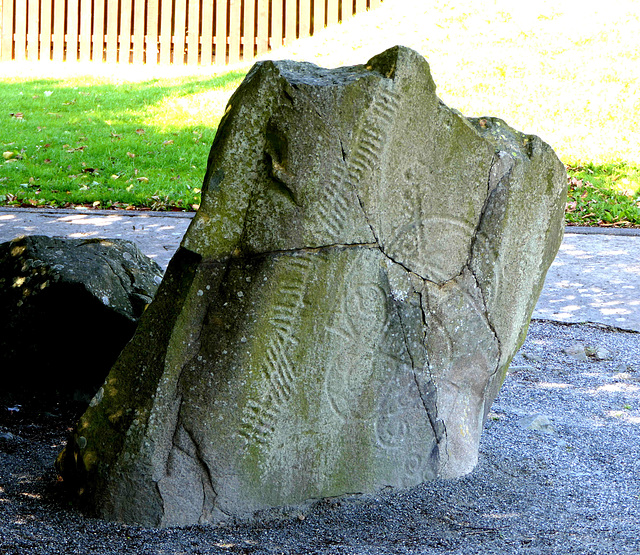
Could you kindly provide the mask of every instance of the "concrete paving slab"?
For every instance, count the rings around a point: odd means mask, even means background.
[[[611,233],[603,230],[599,233],[589,232],[583,229],[576,233],[574,228],[568,228],[566,232],[558,254],[547,275],[542,293],[533,314],[534,318],[574,323],[581,322],[594,322],[640,332],[640,233],[636,230],[622,230]]]
[[[122,238],[135,242],[143,253],[153,259],[165,270],[171,258],[177,249],[194,214],[178,212],[157,212],[90,210],[69,210],[15,209],[2,207],[0,211],[0,242],[5,242],[22,235],[40,235],[79,238]]]
[[[640,332],[640,230],[619,230],[571,227],[567,229],[559,252],[548,273],[542,293],[533,314],[533,318],[567,322],[592,322]],[[81,210],[52,210],[0,208],[0,243],[25,234],[37,234],[68,237],[104,237],[129,239],[137,243],[142,252],[155,260],[164,270],[177,248],[194,214],[187,213]]]

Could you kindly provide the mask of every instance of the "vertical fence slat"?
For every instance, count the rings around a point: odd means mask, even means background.
[[[338,0],[327,0],[327,16],[326,20],[328,25],[336,24],[339,20],[338,7]]]
[[[367,0],[356,0],[356,13],[359,14],[365,12],[367,8]]]
[[[214,19],[213,4],[214,0],[203,0],[202,11],[201,51],[201,65],[211,65],[213,52],[213,17]]]
[[[257,0],[257,28],[256,55],[260,55],[268,51],[269,41],[268,29],[269,25],[269,0]]]
[[[9,61],[13,59],[13,21],[14,9],[13,0],[3,0],[2,5],[2,34],[0,47],[1,49],[0,56],[2,61]]]
[[[299,8],[299,37],[304,38],[309,36],[311,32],[311,4],[310,0],[301,0]]]
[[[107,14],[106,21],[106,49],[105,58],[106,62],[111,63],[117,62],[118,52],[118,19],[119,15],[118,10],[118,0],[106,0],[106,10]]]
[[[14,42],[15,51],[14,58],[18,61],[24,61],[26,57],[26,38],[27,22],[26,18],[27,12],[27,0],[16,0],[15,9],[15,44]]]
[[[106,61],[110,63],[117,62],[118,58],[118,0],[107,0],[107,21],[106,44]]]
[[[133,51],[132,62],[135,64],[142,64],[144,61],[145,37],[145,8],[146,0],[134,0],[133,13]]]
[[[91,0],[80,0],[80,35],[79,39],[80,49],[80,53],[79,58],[81,62],[86,62],[91,59],[92,21],[92,4]]]
[[[173,7],[173,0],[161,0],[161,19],[160,42],[160,64],[169,64],[171,61],[172,27]]]
[[[224,65],[226,62],[226,54],[227,32],[226,26],[227,20],[227,4],[226,0],[216,0],[215,37],[215,41],[214,64],[219,65]]]
[[[79,15],[79,0],[67,0],[67,30],[66,61],[77,61],[78,55],[78,37]]]
[[[199,56],[199,42],[200,38],[199,33],[200,9],[200,4],[199,0],[189,0],[188,11],[187,36],[187,65],[197,65]]]
[[[175,3],[174,28],[173,37],[173,63],[179,65],[186,63],[184,59],[186,28],[186,0],[176,0]]]
[[[255,4],[254,0],[245,0],[244,5],[243,22],[243,42],[242,59],[245,61],[251,60],[254,56],[254,52],[256,35],[256,31],[255,27],[256,23]]]
[[[54,0],[54,22],[53,27],[54,31],[53,42],[53,60],[57,62],[64,60],[65,40],[65,13],[66,5],[65,0]]]
[[[130,59],[131,44],[132,12],[132,0],[121,0],[120,7],[120,26],[118,36],[118,62],[123,63],[129,63]]]
[[[314,0],[313,26],[312,30],[313,34],[317,33],[322,30],[325,26],[325,0]]]
[[[38,60],[39,52],[39,33],[40,17],[39,0],[29,0],[28,3],[29,8],[27,26],[27,59],[32,60]]]
[[[52,25],[52,4],[51,0],[42,0],[41,5],[40,42],[40,52],[39,59],[42,61],[50,61],[51,57],[51,47]]]
[[[298,15],[297,11],[296,0],[286,0],[285,5],[285,27],[284,32],[285,36],[284,41],[287,45],[291,44],[297,38],[297,29]]]
[[[283,15],[283,0],[272,0],[271,11],[271,49],[277,49],[283,45],[283,23],[282,19]]]
[[[105,37],[105,0],[94,0],[93,24],[92,39],[92,48],[91,59],[94,61],[101,62],[103,61]]]
[[[159,4],[158,0],[148,0],[147,4],[146,23],[145,59],[145,63],[150,64],[158,64],[158,50]]]
[[[339,11],[340,9],[339,18],[340,21],[345,21],[353,16],[354,10],[354,0],[342,0],[341,5],[339,5]]]
[[[229,52],[228,63],[233,64],[238,63],[240,59],[240,49],[241,39],[240,35],[241,17],[241,0],[230,0],[230,7],[229,30],[228,32],[229,40]]]

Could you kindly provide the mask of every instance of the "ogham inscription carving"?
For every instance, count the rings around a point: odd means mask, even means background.
[[[394,84],[383,82],[378,86],[376,94],[365,116],[351,157],[349,161],[348,174],[352,184],[357,186],[359,181],[366,178],[367,174],[371,174],[378,168],[382,153],[388,141],[389,133],[394,123],[394,117],[400,106],[400,95],[392,88]]]
[[[265,391],[260,399],[249,399],[243,411],[243,422],[238,434],[247,441],[265,444],[273,433],[276,427],[281,407],[290,399],[292,390],[295,386],[295,369],[290,357],[290,351],[298,345],[295,325],[304,306],[305,283],[311,273],[314,262],[311,254],[296,254],[282,258],[288,269],[285,279],[278,289],[279,301],[274,305],[267,342],[266,355],[259,363]]]

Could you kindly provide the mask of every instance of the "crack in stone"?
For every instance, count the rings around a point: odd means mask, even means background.
[[[165,508],[165,500],[160,488],[159,481],[154,481],[155,488],[161,502],[162,512],[162,516],[159,521],[162,521],[163,516],[164,518],[165,511],[164,506]],[[158,522],[158,525],[160,525],[160,522]]]
[[[195,450],[195,460],[203,471],[207,479],[207,484],[214,496],[212,503],[212,508],[215,508],[215,500],[219,496],[214,485],[214,481],[213,476],[209,467],[202,455],[202,452],[200,446],[196,441],[191,431],[182,423],[182,426],[193,445]],[[206,490],[204,490],[203,505],[201,510],[201,514],[204,514],[206,499]],[[179,450],[181,447],[177,446]],[[203,485],[203,491],[204,489],[204,483]]]
[[[234,258],[247,259],[255,258],[265,256],[275,256],[283,254],[309,253],[320,252],[325,250],[336,249],[366,248],[379,249],[379,245],[375,243],[353,243],[347,244],[335,243],[337,244],[324,245],[316,247],[301,247],[289,249],[283,249],[268,251],[264,251],[252,253],[248,253]],[[230,260],[229,256],[226,260]]]
[[[441,442],[441,439],[438,433],[437,426],[437,421],[430,412],[424,395],[421,390],[417,375],[415,370],[412,366],[412,372],[415,384],[419,395],[427,416],[436,444],[439,446]],[[443,427],[444,429],[444,422]]]
[[[340,139],[338,139],[340,144],[341,150],[342,158],[345,163],[347,162],[347,156],[346,151],[344,147],[343,141]],[[357,192],[356,195],[357,197]]]
[[[436,399],[434,404],[436,411],[435,418],[430,414],[426,406],[425,407],[436,441],[437,445],[444,444],[444,451],[447,461],[450,459],[449,446],[449,442],[447,436],[447,428],[445,420],[440,420],[441,428],[441,436],[437,432],[437,426],[438,420],[437,416],[438,410],[438,386],[431,373],[430,363],[428,359],[429,354],[425,348],[427,359],[427,367],[430,377],[430,381],[433,385]],[[420,307],[422,319],[422,323],[426,334],[429,328],[426,313],[424,308],[426,305],[426,311],[430,313],[429,302],[429,295],[423,290],[417,292],[420,299]],[[414,377],[421,399],[424,405],[425,401],[420,391],[419,384],[414,371]],[[421,278],[424,282],[428,282],[437,286],[437,284],[425,278]],[[444,468],[447,463],[441,460],[440,468]]]
[[[414,382],[422,404],[424,409],[435,440],[437,445],[441,444],[437,428],[437,422],[429,410],[428,403],[422,390],[417,375],[415,362],[409,346],[409,340],[401,312],[400,312],[396,305],[396,313],[398,317],[404,339],[405,348],[411,362],[411,369]],[[421,306],[420,309],[423,323],[424,321],[424,314]],[[420,296],[420,303],[421,301],[421,293]]]
[[[380,241],[370,220],[369,219],[368,215],[363,202],[360,196],[356,185],[350,182],[352,180],[348,180],[352,187],[355,195],[357,199],[363,215],[367,224],[369,227],[374,238],[376,243],[382,252],[382,249]]]

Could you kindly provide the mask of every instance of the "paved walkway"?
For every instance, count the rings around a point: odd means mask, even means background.
[[[640,231],[585,228],[567,228],[559,253],[548,273],[542,293],[533,315],[534,318],[568,322],[595,322],[640,332]],[[146,255],[156,260],[162,268],[166,268],[194,214],[176,213],[76,210],[38,210],[0,208],[0,243],[25,234],[42,234],[52,236],[81,237],[118,237],[134,241]]]
[[[592,228],[574,228],[568,227],[559,252],[548,272],[543,290],[533,314],[534,318],[571,322],[595,322],[640,332],[640,230],[616,230]]]

